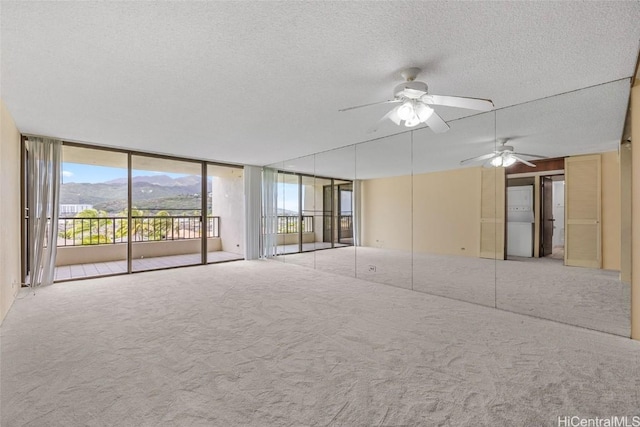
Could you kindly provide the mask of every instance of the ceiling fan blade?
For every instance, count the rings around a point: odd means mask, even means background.
[[[394,122],[396,125],[400,125],[401,120],[399,116],[398,117],[398,112],[399,106],[395,106],[385,117],[387,118]]]
[[[401,102],[401,100],[395,99],[394,100],[390,100],[377,102],[366,104],[350,107],[338,110],[340,112],[342,112],[360,108],[376,105],[380,104],[395,103]]]
[[[383,116],[376,124],[376,125],[368,130],[367,133],[372,133],[377,132],[377,131],[379,127],[385,120],[389,119],[393,121],[396,125],[400,125],[400,119],[397,114],[397,111],[398,107],[395,107],[392,109]]]
[[[462,108],[480,111],[491,111],[494,107],[492,100],[474,98],[450,96],[434,95],[429,94],[423,96],[421,99],[428,104],[440,105],[452,107]]]
[[[523,153],[514,152],[513,154],[523,156],[532,157],[534,158],[545,159],[549,157],[543,156],[535,155]]]
[[[446,122],[434,111],[425,122],[432,131],[436,133],[442,133],[448,131],[450,128]]]
[[[496,153],[489,153],[491,154],[487,154],[467,159],[461,161],[460,164],[462,164],[473,161],[480,161],[492,158],[496,156]]]
[[[536,167],[536,165],[525,160],[517,156],[512,154],[511,156],[517,161],[522,163],[528,166],[532,167]]]

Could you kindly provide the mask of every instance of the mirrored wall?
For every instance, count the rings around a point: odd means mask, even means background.
[[[630,290],[626,260],[630,256],[621,231],[630,223],[630,211],[623,195],[630,187],[628,176],[630,149],[620,144],[626,109],[629,80],[621,80],[557,96],[449,121],[450,131],[437,134],[427,128],[399,129],[401,133],[301,158],[283,161],[269,166],[277,185],[277,246],[272,253],[275,260],[401,288],[459,300],[625,336],[630,336]]]

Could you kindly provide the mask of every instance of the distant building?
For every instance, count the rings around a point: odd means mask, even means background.
[[[92,209],[94,205],[84,204],[59,204],[59,217],[65,217],[74,216],[78,213],[83,211],[87,209]]]

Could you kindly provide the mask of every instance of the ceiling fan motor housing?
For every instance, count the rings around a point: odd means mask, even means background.
[[[394,95],[396,98],[405,97],[413,97],[407,93],[404,93],[405,89],[410,89],[415,91],[422,92],[420,95],[421,96],[427,93],[428,87],[426,83],[418,81],[407,81],[397,85],[394,89]]]
[[[515,147],[507,145],[502,145],[502,146],[497,148],[496,151],[499,152],[513,152]]]

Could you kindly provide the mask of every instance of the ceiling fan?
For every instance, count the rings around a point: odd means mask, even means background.
[[[510,139],[504,139],[500,141],[501,146],[497,148],[491,153],[463,160],[459,163],[462,165],[469,162],[478,161],[486,161],[484,166],[488,167],[492,166],[497,167],[508,167],[517,162],[519,162],[531,167],[536,167],[536,165],[528,161],[521,158],[520,156],[543,159],[548,157],[542,156],[515,152],[514,147],[506,144]]]
[[[452,96],[433,95],[428,93],[428,87],[426,83],[414,80],[422,69],[413,67],[403,70],[401,74],[405,81],[394,88],[394,99],[351,107],[338,110],[341,112],[379,104],[400,104],[388,112],[380,121],[389,119],[399,126],[403,121],[406,127],[413,127],[424,123],[436,133],[446,132],[449,128],[446,122],[433,110],[432,105],[440,105],[482,111],[491,111],[494,107],[492,100]]]

